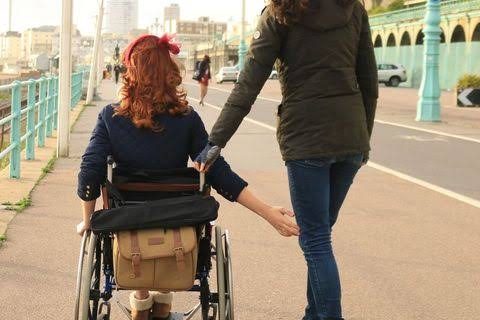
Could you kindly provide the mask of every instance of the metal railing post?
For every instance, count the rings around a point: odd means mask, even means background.
[[[53,113],[53,129],[56,130],[58,126],[58,77],[54,77],[53,81],[54,85],[54,91],[53,100],[54,104]]]
[[[53,113],[54,106],[53,105],[54,101],[53,96],[53,85],[54,85],[52,76],[51,78],[50,76],[47,81],[48,85],[47,98],[47,103],[46,132],[46,136],[49,137],[53,136],[52,135],[53,119],[54,114]]]
[[[76,77],[76,73],[74,73],[72,74],[71,89],[70,109],[72,109],[75,107],[76,91],[76,81],[77,81]]]
[[[26,160],[35,160],[35,132],[36,134],[35,126],[36,92],[36,81],[32,79],[27,82],[28,87],[27,106],[28,109],[27,114],[27,123],[26,128],[28,136],[26,140]]]
[[[12,116],[10,132],[10,144],[14,146],[10,154],[10,178],[20,178],[20,172],[21,150],[21,85],[19,81],[15,81],[13,85],[11,97],[11,112]]]
[[[45,121],[46,117],[46,95],[47,85],[46,80],[43,76],[39,82],[39,104],[38,121],[39,125],[38,132],[38,146],[40,147],[44,147],[45,145],[46,129]]]

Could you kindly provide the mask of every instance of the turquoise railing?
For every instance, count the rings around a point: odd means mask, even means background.
[[[423,5],[413,7],[370,16],[370,23],[371,27],[410,21],[420,21],[424,20],[426,7]],[[480,13],[480,0],[449,0],[447,1],[441,1],[441,11],[442,17],[451,14],[466,12],[476,11]]]
[[[10,123],[10,143],[0,154],[0,162],[9,154],[10,174],[10,178],[20,178],[21,173],[20,168],[22,146],[25,144],[26,159],[31,160],[35,159],[35,140],[38,147],[44,147],[46,138],[52,136],[53,130],[57,130],[58,98],[58,77],[43,77],[36,80],[21,81],[16,81],[8,85],[0,86],[0,92],[5,91],[10,91],[11,99],[11,111],[9,115],[0,120],[0,127]],[[71,108],[75,107],[81,99],[83,82],[83,72],[72,74],[71,97]],[[24,103],[22,108],[22,91],[26,90],[27,94],[26,104]],[[25,121],[24,129],[22,131],[22,122]]]

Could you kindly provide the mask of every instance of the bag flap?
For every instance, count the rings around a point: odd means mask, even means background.
[[[183,249],[183,253],[188,253],[193,251],[197,244],[196,231],[194,227],[184,227],[177,229],[166,229],[162,228],[141,230],[131,231],[121,231],[116,234],[116,239],[121,256],[126,259],[131,260],[132,258],[132,253],[137,250],[132,250],[132,237],[135,232],[138,239],[138,246],[142,260],[146,260],[169,257],[175,256],[175,250],[178,245],[176,245],[174,231],[179,232],[181,245]]]

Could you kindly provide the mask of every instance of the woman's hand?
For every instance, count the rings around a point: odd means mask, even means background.
[[[85,222],[83,221],[78,224],[77,223],[76,229],[77,233],[82,237],[85,232],[86,231],[90,230],[90,224],[85,224]]]
[[[209,167],[215,162],[220,155],[221,151],[221,148],[217,146],[212,144],[209,142],[196,158],[194,162],[194,167],[200,172],[204,172],[208,171]]]
[[[294,213],[290,210],[286,209],[282,207],[269,207],[264,214],[264,218],[283,236],[287,237],[294,236],[299,236],[300,230],[298,226],[291,218],[294,217]]]

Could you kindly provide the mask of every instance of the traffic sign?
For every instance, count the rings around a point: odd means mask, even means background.
[[[465,107],[480,106],[480,89],[468,88],[460,92],[458,92],[457,99],[457,105],[460,106]]]

